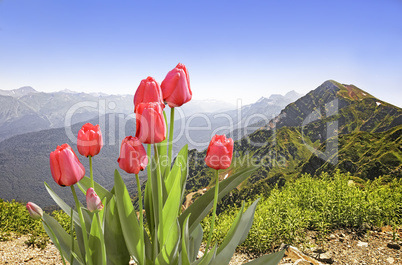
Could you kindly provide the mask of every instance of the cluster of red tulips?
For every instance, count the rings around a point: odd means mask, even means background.
[[[151,204],[150,215],[146,217],[150,223],[151,235],[156,241],[152,243],[160,246],[152,249],[159,256],[172,235],[167,234],[169,230],[176,226],[165,227],[165,218],[170,219],[164,214],[165,208],[174,207],[170,200],[175,200],[175,210],[181,212],[176,204],[181,203],[187,175],[187,156],[184,164],[172,165],[174,113],[174,108],[179,107],[191,100],[192,96],[188,72],[185,66],[180,63],[168,73],[160,85],[151,77],[142,80],[134,96],[134,111],[136,115],[136,129],[135,136],[127,136],[121,143],[120,154],[117,160],[119,167],[126,172],[135,174],[137,181],[139,212],[139,219],[134,220],[134,226],[122,221],[119,229],[125,231],[139,231],[140,235],[136,247],[129,249],[132,237],[124,235],[131,257],[139,264],[145,264],[147,250],[139,251],[135,248],[146,248],[146,236],[144,229],[142,194],[138,173],[146,168],[150,160],[151,145],[154,145],[154,154],[156,158],[157,173],[153,175],[148,167],[148,179],[151,183],[149,188],[152,194],[145,197],[146,203]],[[115,218],[111,212],[104,213],[104,203],[109,208],[116,204],[125,211],[132,211],[132,205],[118,204],[128,198],[117,193],[122,182],[120,175],[115,180],[116,190],[108,192],[93,180],[92,158],[100,153],[103,146],[102,134],[99,125],[94,125],[87,123],[79,130],[77,138],[77,150],[81,155],[89,158],[90,177],[84,190],[80,184],[85,176],[85,169],[72,149],[68,144],[57,146],[56,150],[50,153],[50,168],[54,181],[61,186],[70,186],[76,203],[76,212],[62,203],[51,189],[46,185],[49,193],[64,210],[71,210],[71,216],[82,230],[82,244],[84,248],[84,254],[79,255],[74,252],[74,243],[68,244],[61,241],[59,237],[63,238],[64,232],[56,232],[52,230],[52,226],[58,229],[36,204],[29,202],[27,208],[31,216],[36,219],[42,219],[46,230],[59,248],[61,254],[67,256],[72,262],[76,261],[82,264],[94,264],[96,259],[93,255],[91,240],[96,236],[101,242],[100,252],[102,264],[109,264],[108,248],[104,238],[107,233],[106,228],[108,218]],[[222,135],[214,135],[209,145],[205,160],[207,166],[216,170],[216,184],[214,190],[212,223],[206,247],[207,253],[211,242],[214,227],[219,191],[219,181],[218,170],[226,169],[231,165],[233,150],[233,140]],[[76,183],[86,196],[87,206],[86,210],[92,214],[92,224],[88,233],[85,214],[79,202],[74,187]],[[161,171],[158,150],[164,150],[167,154],[167,167]],[[165,104],[171,108],[169,140],[167,140],[167,125],[166,116],[164,112]],[[169,189],[173,189],[173,182],[182,197],[170,196]],[[208,213],[197,208],[197,214],[205,215]],[[79,217],[79,222],[73,217],[76,213]],[[160,144],[165,144],[164,149],[160,149]],[[143,144],[148,144],[148,150],[145,149]],[[69,252],[65,250],[66,246],[70,248]],[[180,216],[173,217],[178,221]],[[119,216],[120,220],[126,216]],[[96,191],[101,192],[99,197]]]

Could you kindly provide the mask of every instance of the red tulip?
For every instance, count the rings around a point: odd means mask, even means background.
[[[74,152],[68,144],[64,144],[61,146],[57,146],[56,150],[50,153],[50,167],[52,175],[56,183],[62,186],[69,186],[73,185],[79,181],[84,177],[85,173],[85,169]]]
[[[138,87],[134,96],[134,112],[136,111],[136,107],[141,103],[156,102],[160,104],[163,109],[165,105],[163,102],[162,93],[161,89],[159,85],[155,80],[154,78],[150,77],[146,78],[148,79],[143,79]]]
[[[148,163],[148,159],[147,154],[140,140],[136,137],[128,136],[122,142],[120,152],[120,156],[118,159],[119,167],[128,173],[138,174],[140,170],[144,170]]]
[[[206,156],[205,161],[208,167],[218,170],[219,169],[225,169],[229,167],[231,163],[233,154],[233,147],[234,143],[232,138],[228,138],[224,135],[214,135],[208,147]]]
[[[159,103],[153,102],[148,103],[141,103],[137,106],[136,111],[136,137],[143,143],[149,144],[162,142],[166,137],[166,127],[162,109]]]
[[[192,92],[190,86],[189,74],[184,64],[179,63],[175,68],[168,73],[163,81],[162,80],[161,87],[164,101],[168,103],[169,107],[179,107],[185,103],[191,100],[192,96]]]
[[[85,123],[79,131],[78,133],[77,142],[77,146],[78,152],[82,155],[87,157],[89,156],[93,157],[99,153],[103,145],[102,133],[101,132],[99,125],[94,126],[90,123]]]
[[[103,205],[101,200],[93,188],[89,188],[86,193],[86,195],[87,209],[91,212],[98,211],[102,210],[104,206]]]
[[[43,211],[39,206],[34,203],[30,202],[29,201],[26,205],[26,207],[31,217],[36,220],[39,219],[41,219],[43,215]]]

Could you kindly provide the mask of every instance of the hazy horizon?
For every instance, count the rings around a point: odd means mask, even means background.
[[[16,0],[2,0],[0,4],[0,70],[2,74],[0,81],[0,89],[9,90],[29,85],[38,91],[49,92],[67,89],[80,92],[115,94],[134,94],[141,80],[151,75],[160,83],[168,71],[175,67],[178,62],[184,63],[189,70],[194,100],[214,99],[236,104],[238,97],[247,104],[255,102],[262,96],[267,97],[272,94],[284,94],[292,89],[303,95],[330,79],[346,84],[353,84],[380,99],[401,107],[402,89],[402,2],[398,0],[380,1],[298,1],[294,0],[278,1],[213,1],[193,2],[173,1],[167,2],[87,1],[83,2],[75,0],[69,2]]]

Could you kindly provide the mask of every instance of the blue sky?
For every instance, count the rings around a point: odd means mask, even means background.
[[[87,92],[101,92],[117,94],[133,94],[142,79],[153,75],[160,83],[167,73],[180,61],[189,69],[194,99],[212,98],[233,103],[239,98],[245,103],[251,103],[261,97],[276,93],[283,94],[292,89],[305,94],[329,79],[348,84],[353,84],[382,99],[402,108],[402,0],[309,1],[293,0],[269,1],[257,0],[205,1],[133,1],[71,0],[67,1],[23,0],[0,0],[0,89],[14,89],[23,86],[31,86],[40,91],[56,91],[66,89]]]

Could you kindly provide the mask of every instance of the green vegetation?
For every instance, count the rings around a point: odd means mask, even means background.
[[[288,244],[303,243],[307,230],[317,231],[319,236],[325,237],[332,229],[343,228],[349,228],[361,230],[389,225],[395,227],[402,224],[402,180],[395,179],[384,186],[382,178],[360,184],[354,183],[350,174],[343,174],[338,171],[332,176],[326,173],[317,178],[311,178],[307,173],[293,182],[287,182],[283,188],[276,187],[271,191],[270,196],[260,200],[255,215],[254,222],[247,239],[241,246],[256,252],[262,252],[272,248],[284,242]],[[240,207],[235,205],[228,208],[219,215],[213,237],[215,241],[222,242]],[[207,218],[202,222],[205,230],[210,226]]]
[[[284,243],[290,244],[303,243],[308,230],[317,231],[319,236],[324,237],[333,229],[342,228],[350,228],[363,231],[367,229],[389,225],[396,227],[402,225],[402,179],[395,179],[390,182],[381,177],[373,181],[355,183],[356,178],[338,171],[332,175],[325,173],[313,178],[306,174],[293,181],[289,181],[281,188],[277,186],[271,190],[270,195],[264,194],[258,204],[253,224],[248,237],[241,247],[256,252],[262,252]],[[10,240],[12,234],[30,234],[30,239],[25,243],[44,248],[49,240],[39,220],[33,220],[29,215],[24,205],[16,201],[7,202],[0,199],[0,240]],[[240,207],[235,205],[225,207],[217,218],[216,228],[212,241],[221,243],[228,231]],[[63,211],[53,211],[52,214],[63,227],[69,233],[69,218]],[[202,224],[204,231],[208,231],[210,218],[205,218]],[[249,200],[246,206],[250,205],[253,200]]]
[[[31,218],[24,204],[14,201],[8,202],[0,199],[0,241],[4,241],[12,239],[12,235],[20,235],[25,234],[29,235],[29,239],[25,243],[29,246],[36,246],[42,248],[46,247],[47,243],[49,242],[49,238],[43,228],[41,220],[35,220]],[[69,232],[69,216],[60,210],[58,211],[53,211],[52,214],[55,219],[61,224],[63,228]]]

